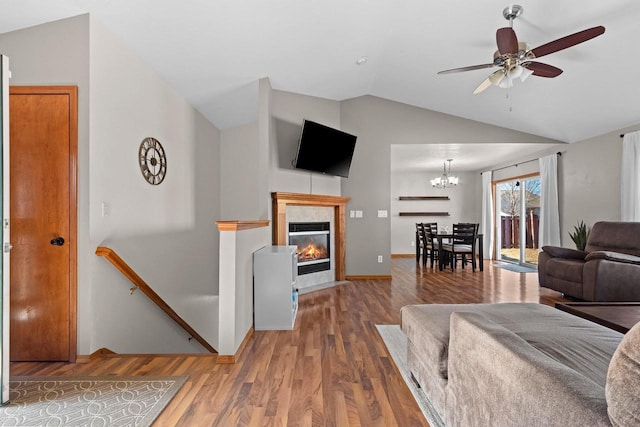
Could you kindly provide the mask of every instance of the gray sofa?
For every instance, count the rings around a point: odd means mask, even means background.
[[[549,246],[544,246],[538,257],[538,273],[540,285],[563,293],[564,295],[588,301],[640,301],[640,222],[596,222],[589,235],[585,251]]]
[[[587,426],[633,425],[634,417],[640,417],[640,346],[640,323],[626,335],[631,341],[622,359],[627,363],[627,370],[613,369],[616,379],[607,379],[613,368],[610,363],[624,336],[620,333],[548,306],[523,303],[504,304],[412,305],[401,308],[401,327],[408,339],[408,364],[414,377],[435,409],[448,426],[555,426]]]

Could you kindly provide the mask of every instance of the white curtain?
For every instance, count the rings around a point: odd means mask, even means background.
[[[557,154],[553,154],[539,159],[541,187],[541,206],[539,226],[539,249],[546,245],[553,246],[561,246],[558,194],[557,171]]]
[[[623,141],[622,157],[621,178],[621,221],[640,221],[640,131],[625,134]]]
[[[482,204],[482,219],[480,231],[483,235],[483,253],[485,259],[493,259],[494,231],[494,214],[492,192],[492,171],[482,172],[482,187],[483,191]]]

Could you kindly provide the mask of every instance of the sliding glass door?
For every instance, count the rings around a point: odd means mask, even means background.
[[[537,264],[540,203],[540,180],[538,174],[495,183],[496,205],[496,259],[526,265]]]

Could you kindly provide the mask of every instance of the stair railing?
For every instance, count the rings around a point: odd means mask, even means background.
[[[115,251],[107,247],[98,247],[96,250],[96,255],[104,257],[107,260],[127,278],[131,281],[134,286],[130,291],[131,295],[137,289],[138,289],[180,326],[194,339],[211,353],[217,353],[217,351],[182,318],[130,267]]]

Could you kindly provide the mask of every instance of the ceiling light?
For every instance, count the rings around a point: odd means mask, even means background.
[[[500,81],[501,82],[497,85],[501,88],[511,88],[513,85],[513,80],[508,74]]]
[[[508,70],[504,76],[497,84],[492,82],[495,86],[496,85],[501,88],[509,88],[513,87],[513,81],[516,79],[520,79],[521,82],[524,82],[534,71],[522,66],[518,64],[518,65],[512,67]]]
[[[522,67],[523,69],[522,75],[520,77],[521,82],[523,82],[530,76],[534,73],[534,71],[528,68],[524,67]]]
[[[439,188],[446,188],[458,185],[459,178],[451,175],[450,170],[452,159],[448,159],[448,168],[446,163],[443,162],[443,173],[441,176],[431,180],[432,187]]]
[[[509,69],[508,71],[508,75],[511,79],[515,79],[521,77],[523,73],[524,68],[520,65],[515,65],[515,66]]]
[[[356,65],[361,65],[365,64],[368,60],[368,57],[366,56],[362,56],[356,61]]]

